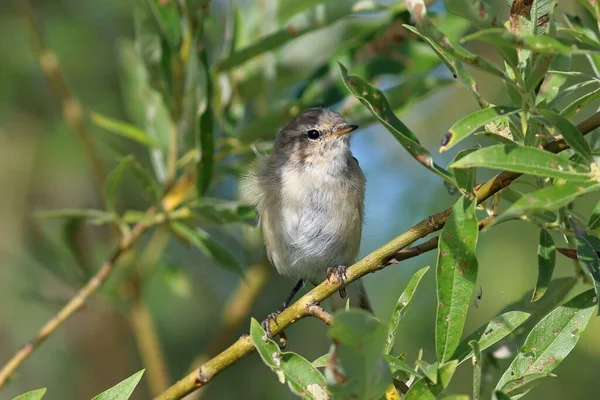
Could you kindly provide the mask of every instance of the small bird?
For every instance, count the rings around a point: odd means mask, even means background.
[[[269,317],[272,318],[285,309],[306,281],[316,284],[333,275],[341,282],[340,296],[332,305],[334,309],[343,307],[344,302],[338,300],[345,297],[346,291],[344,280],[346,267],[354,263],[360,246],[364,210],[365,178],[357,160],[350,151],[349,134],[359,126],[348,124],[340,114],[325,108],[312,108],[287,123],[282,129],[275,140],[272,152],[267,156],[259,155],[240,182],[241,198],[255,206],[262,229],[268,257],[279,273],[299,280],[279,311]],[[350,303],[371,311],[370,305],[360,280],[348,287]]]

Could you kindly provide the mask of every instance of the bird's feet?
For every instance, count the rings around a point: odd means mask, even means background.
[[[281,312],[282,311],[277,311],[268,315],[266,319],[265,320],[261,322],[261,325],[265,331],[268,337],[272,339],[273,337],[270,327],[270,321],[273,321],[274,324],[278,326],[277,317]]]
[[[327,280],[330,281],[331,276],[335,276],[335,277],[340,285],[339,293],[342,298],[345,298],[346,294],[346,286],[345,281],[347,278],[346,272],[347,268],[346,266],[337,266],[328,268],[327,273]]]
[[[283,310],[279,310],[279,311],[269,314],[265,320],[261,322],[261,325],[265,331],[269,339],[273,339],[273,335],[270,328],[270,321],[273,321],[274,324],[278,326],[277,317]],[[287,338],[284,331],[280,331],[278,335],[279,335],[279,345],[280,349],[285,349],[287,345]]]

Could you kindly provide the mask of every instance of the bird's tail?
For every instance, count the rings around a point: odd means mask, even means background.
[[[334,312],[339,309],[344,309],[348,300],[350,303],[350,307],[358,307],[373,313],[373,311],[363,283],[361,279],[353,282],[346,287],[346,297],[342,298],[338,293],[330,297],[331,301],[331,307]]]

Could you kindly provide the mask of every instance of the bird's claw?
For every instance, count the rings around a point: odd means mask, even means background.
[[[327,280],[330,281],[330,276],[334,275],[340,285],[339,293],[342,298],[346,298],[346,286],[345,281],[347,278],[346,272],[347,268],[346,266],[337,266],[328,268],[327,273]]]
[[[282,311],[278,311],[270,314],[269,314],[265,320],[261,322],[261,325],[270,339],[274,338],[270,329],[270,323],[268,322],[273,321],[278,327],[277,317],[281,312]]]

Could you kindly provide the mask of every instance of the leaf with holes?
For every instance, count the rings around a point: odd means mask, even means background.
[[[474,290],[478,270],[475,254],[479,230],[476,214],[476,202],[463,197],[455,204],[439,237],[436,275],[437,293],[437,307],[435,337],[437,359],[442,363],[450,360],[452,355],[457,349],[463,330],[468,310]]]
[[[535,373],[551,373],[574,348],[592,316],[598,301],[594,290],[590,289],[578,295],[563,305],[558,307],[548,314],[531,330],[519,352],[508,368],[504,373],[495,388],[502,391],[509,381],[522,378]],[[510,396],[514,399],[519,398],[527,392],[514,396]]]
[[[458,143],[477,131],[478,128],[506,116],[519,112],[521,109],[516,107],[504,106],[494,106],[482,109],[473,112],[463,117],[452,125],[444,138],[444,142],[438,151],[442,152],[446,151]]]

